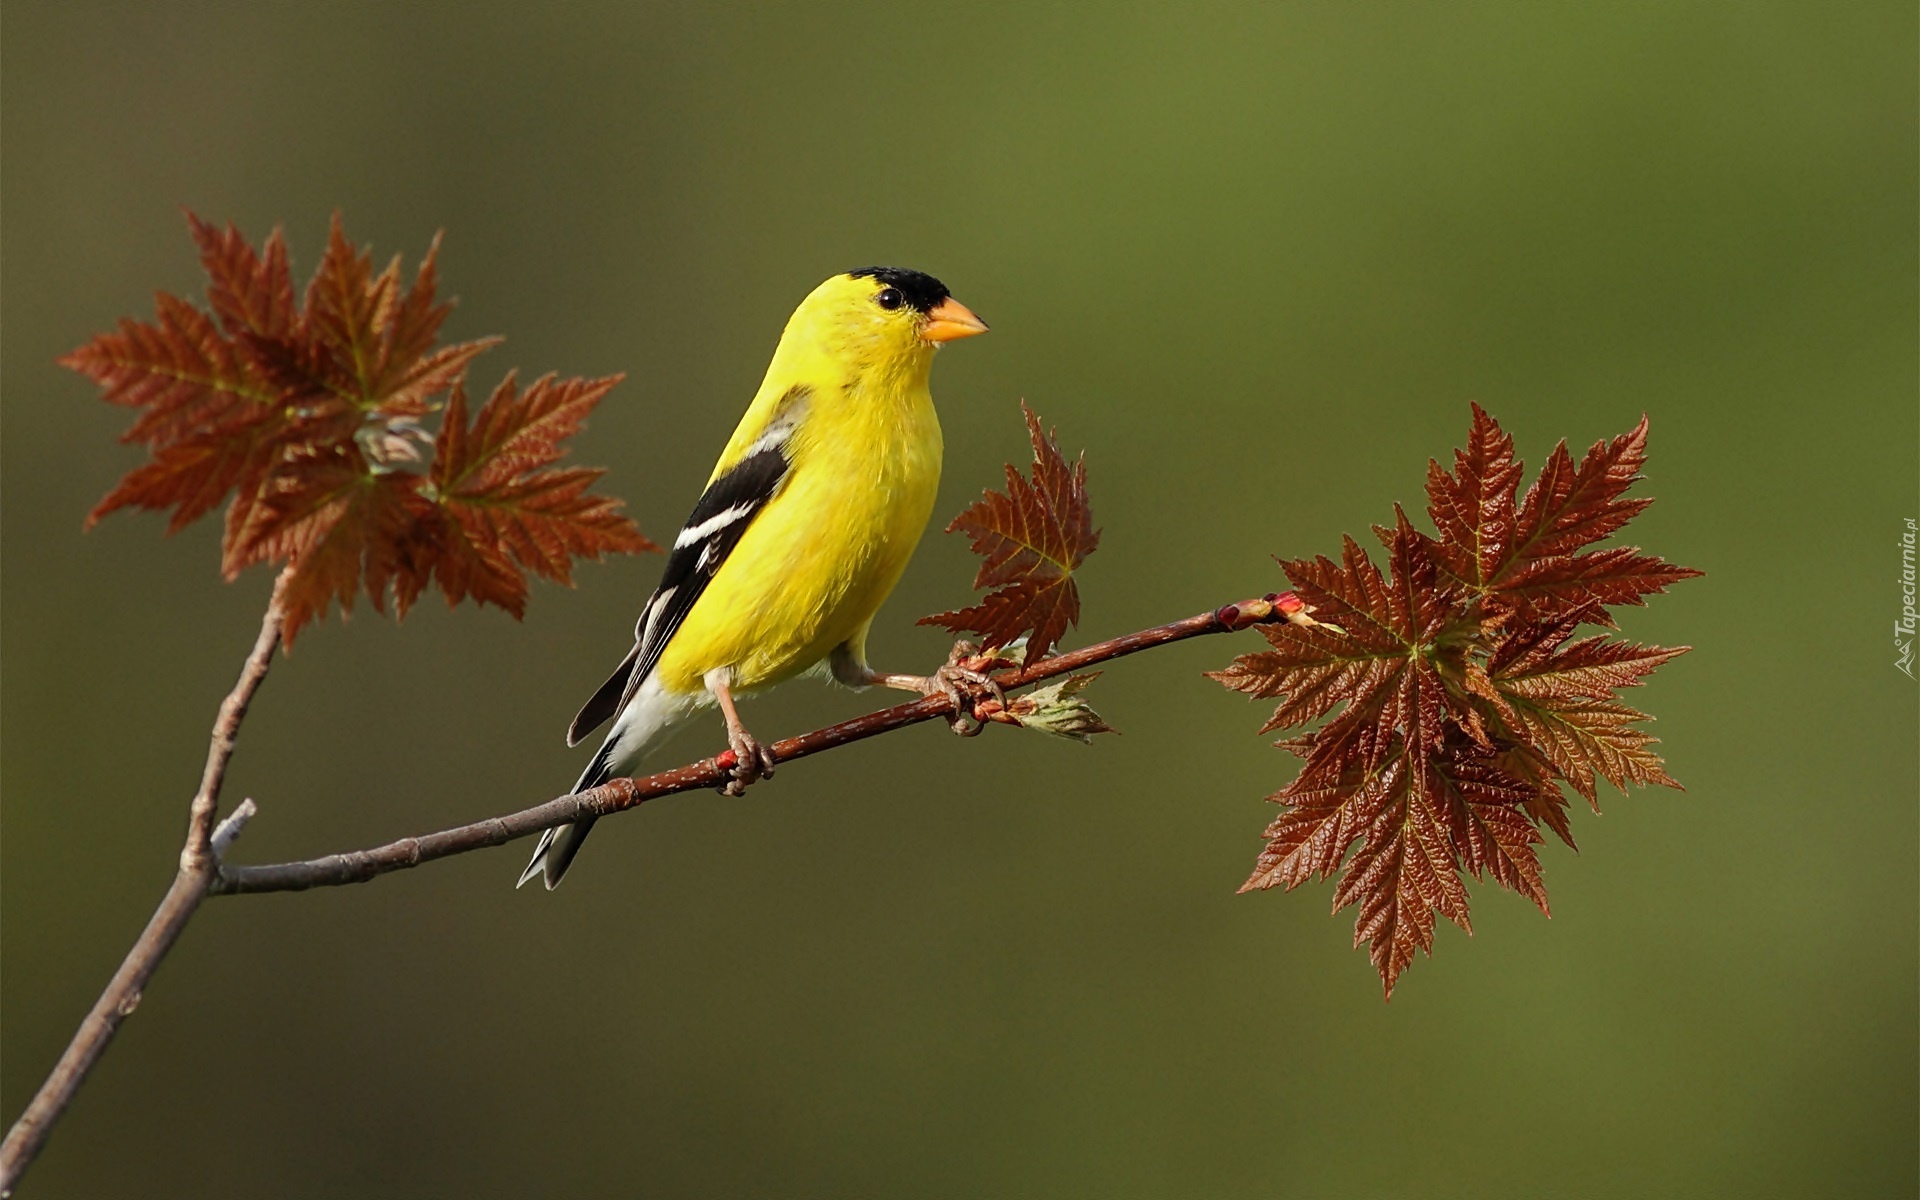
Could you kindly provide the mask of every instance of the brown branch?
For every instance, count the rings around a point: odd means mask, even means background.
[[[213,866],[213,838],[217,819],[219,796],[242,722],[281,642],[284,622],[283,598],[293,568],[288,567],[277,577],[259,635],[234,688],[221,704],[213,729],[200,787],[190,804],[189,831],[181,862],[182,871],[203,871]]]
[[[214,724],[202,780],[190,804],[189,826],[175,878],[157,909],[34,1097],[0,1144],[0,1197],[10,1196],[20,1176],[40,1151],[54,1123],[59,1119],[125,1019],[134,1011],[148,982],[218,876],[214,835],[219,796],[241,724],[281,642],[283,623],[281,600],[287,574],[282,572],[263,618],[260,633],[235,685],[221,705]],[[244,817],[231,827],[235,836]]]
[[[630,809],[654,798],[720,785],[728,776],[734,758],[730,752],[641,778],[616,780],[581,793],[564,796],[506,815],[360,850],[304,861],[254,866],[221,865],[212,893],[229,894],[293,890],[358,883],[435,860],[498,845],[586,817],[600,817]],[[1010,690],[1161,645],[1201,635],[1233,631],[1287,618],[1267,600],[1255,599],[1046,658],[1023,670],[1004,671],[993,677],[1003,690]],[[788,762],[908,726],[956,715],[952,699],[935,694],[774,743],[771,749],[777,762]]]
[[[640,779],[620,779],[583,793],[565,796],[507,815],[361,850],[299,862],[237,867],[219,862],[220,852],[252,815],[250,801],[216,830],[219,794],[241,721],[280,643],[283,620],[278,584],[259,637],[236,686],[223,703],[214,727],[202,783],[190,809],[190,826],[177,877],[149,923],[40,1090],[0,1147],[0,1199],[8,1195],[126,1016],[133,1011],[146,984],[205,895],[295,890],[356,883],[439,859],[497,845],[571,821],[625,811],[657,797],[719,785],[734,766],[731,751]],[[1296,610],[1282,613],[1269,595],[1046,658],[1025,669],[1002,671],[993,678],[1003,692],[1172,642],[1282,620],[1310,620]],[[777,762],[791,761],[915,724],[958,716],[953,699],[938,693],[781,741],[771,747]]]

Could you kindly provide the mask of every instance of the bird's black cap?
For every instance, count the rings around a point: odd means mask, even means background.
[[[897,267],[874,266],[861,268],[848,272],[851,277],[870,277],[898,290],[912,308],[924,314],[949,297],[951,292],[938,279],[921,272]]]

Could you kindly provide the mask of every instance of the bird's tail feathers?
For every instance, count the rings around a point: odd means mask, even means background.
[[[557,887],[597,819],[590,817],[544,831],[529,862],[516,883],[516,889],[544,874],[546,890]],[[599,749],[573,788],[572,795],[598,786],[613,777],[610,749],[614,739],[609,738]]]
[[[698,706],[700,698],[675,696],[667,693],[651,678],[642,684],[571,790],[575,795],[632,771],[647,751],[661,743],[665,734]],[[516,889],[543,875],[547,891],[559,885],[597,818],[590,817],[544,831],[532,857],[516,883]]]

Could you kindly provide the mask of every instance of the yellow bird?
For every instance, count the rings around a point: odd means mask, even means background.
[[[611,717],[613,725],[574,789],[576,793],[631,773],[646,751],[668,731],[705,707],[720,706],[737,763],[725,791],[735,795],[774,770],[771,754],[743,727],[734,699],[823,666],[848,686],[881,685],[926,693],[953,689],[956,667],[923,676],[879,673],[866,663],[865,642],[873,617],[902,574],[931,514],[941,470],[942,437],[928,385],[932,359],[940,344],[985,332],[988,327],[928,274],[874,266],[829,278],[803,301],[789,320],[758,392],[720,457],[707,486],[674,543],[660,583],[637,621],[634,648],[576,716],[567,738],[573,746]],[[518,885],[543,874],[548,890],[559,883],[594,822],[588,820],[546,831]]]

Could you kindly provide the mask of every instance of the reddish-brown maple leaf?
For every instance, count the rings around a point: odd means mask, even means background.
[[[1022,402],[1034,457],[1031,480],[1006,465],[1007,492],[988,491],[947,526],[947,532],[965,531],[973,551],[985,558],[972,586],[993,589],[978,605],[921,618],[919,624],[939,625],[954,633],[974,632],[990,647],[1006,647],[1026,634],[1025,666],[1040,660],[1078,620],[1080,608],[1075,572],[1097,546],[1100,531],[1093,529],[1085,487],[1085,456],[1070,465],[1060,451],[1054,435],[1043,431],[1041,422]]]
[[[296,564],[282,592],[289,639],[305,621],[321,615],[333,600],[347,613],[363,586],[376,609],[383,609],[390,587],[393,591],[396,612],[402,616],[418,595],[432,567],[431,551],[415,534],[435,519],[435,505],[421,494],[420,476],[404,473],[374,473],[352,445],[324,450],[314,462],[274,475],[249,532],[274,548],[271,558],[290,558]]]
[[[1294,780],[1270,798],[1283,807],[1266,831],[1267,845],[1242,891],[1337,877],[1334,907],[1357,907],[1356,944],[1366,942],[1388,994],[1417,951],[1431,952],[1436,914],[1470,930],[1464,875],[1490,879],[1548,908],[1536,847],[1548,828],[1571,845],[1562,782],[1594,801],[1596,782],[1674,785],[1638,724],[1648,718],[1614,697],[1684,650],[1615,641],[1605,634],[1572,640],[1581,625],[1612,625],[1605,606],[1640,603],[1672,582],[1699,574],[1627,548],[1586,549],[1620,529],[1650,501],[1624,497],[1645,461],[1646,424],[1593,448],[1576,468],[1562,443],[1524,499],[1517,497],[1522,470],[1506,432],[1476,405],[1467,446],[1456,454],[1453,471],[1429,464],[1428,509],[1439,537],[1420,533],[1398,508],[1394,526],[1375,529],[1387,553],[1384,573],[1350,537],[1338,564],[1324,557],[1281,563],[1320,625],[1261,625],[1271,650],[1241,656],[1213,677],[1232,689],[1279,702],[1262,732],[1325,723],[1277,743],[1305,760]]]
[[[525,571],[569,583],[573,557],[655,549],[619,511],[619,501],[588,492],[601,472],[559,465],[562,443],[617,380],[542,379],[520,395],[509,375],[468,431],[461,383],[470,362],[499,338],[437,345],[452,303],[438,300],[437,237],[410,285],[403,285],[398,257],[376,276],[369,253],[350,244],[336,213],[324,256],[298,302],[283,236],[276,229],[257,252],[235,228],[220,229],[188,214],[208,281],[207,310],[161,292],[154,322],[125,321],[60,360],[100,384],[106,400],[140,410],[123,440],[145,444],[151,454],[94,508],[88,523],[127,506],[171,511],[170,533],[227,503],[221,570],[230,578],[258,561],[291,563],[283,598],[288,640],[336,600],[346,612],[363,589],[378,609],[390,598],[401,616],[436,578],[451,603],[468,597],[522,614],[526,593]],[[421,425],[451,395],[438,437]]]
[[[569,585],[573,558],[655,549],[619,512],[620,502],[588,491],[603,473],[600,469],[554,466],[565,453],[559,444],[574,433],[619,378],[559,380],[549,374],[519,393],[510,374],[467,427],[465,391],[456,385],[437,440],[431,482],[443,513],[446,550],[436,561],[436,574],[449,597],[467,595],[521,614],[527,589],[521,569]],[[503,555],[521,570],[502,570]]]
[[[1556,445],[1540,475],[1522,498],[1516,495],[1522,472],[1510,437],[1476,403],[1467,449],[1457,452],[1452,474],[1431,461],[1428,473],[1429,514],[1441,535],[1435,554],[1443,569],[1477,592],[1491,611],[1511,607],[1542,618],[1566,614],[1591,605],[1641,604],[1673,583],[1700,574],[1626,547],[1580,552],[1617,532],[1652,501],[1625,496],[1645,464],[1648,423],[1645,417],[1626,435],[1595,443],[1576,467],[1563,441]]]

